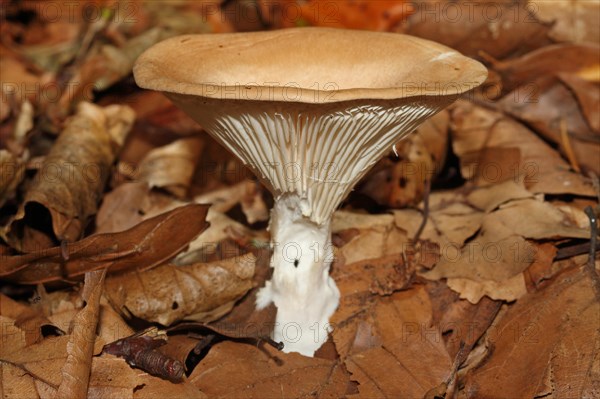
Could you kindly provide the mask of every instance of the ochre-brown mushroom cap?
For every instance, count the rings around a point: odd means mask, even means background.
[[[451,96],[463,93],[481,84],[487,78],[487,69],[479,63],[447,47],[430,41],[401,34],[317,28],[296,28],[282,30],[248,33],[189,35],[175,37],[157,44],[140,56],[134,67],[135,78],[140,87],[167,92],[219,99],[313,103],[326,103],[365,99],[398,99],[416,96]]]

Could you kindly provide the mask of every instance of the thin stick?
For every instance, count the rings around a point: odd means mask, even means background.
[[[423,200],[424,202],[423,219],[418,229],[413,238],[413,243],[416,243],[419,239],[427,223],[429,215],[429,200],[431,188],[431,182],[430,178],[425,180],[424,196]]]

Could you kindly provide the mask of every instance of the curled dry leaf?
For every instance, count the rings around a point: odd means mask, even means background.
[[[14,198],[17,187],[21,182],[25,175],[25,164],[21,159],[3,148],[0,151],[0,208],[8,201]]]
[[[525,122],[546,139],[558,145],[564,157],[569,160],[575,170],[583,169],[584,175],[591,171],[600,175],[600,92],[599,83],[589,82],[573,74],[562,73],[557,76],[544,76],[517,88],[503,97],[498,103],[500,108],[517,118]]]
[[[305,357],[296,353],[284,354],[266,345],[260,349],[254,346],[224,341],[213,346],[206,357],[197,365],[190,377],[190,382],[212,398],[225,398],[258,397],[263,398],[302,397],[337,398],[345,396],[348,384],[348,373],[338,361]]]
[[[134,120],[134,112],[127,107],[115,105],[104,108],[88,103],[81,103],[76,114],[67,123],[66,127],[46,157],[32,184],[26,192],[24,201],[14,218],[5,230],[1,232],[6,242],[19,251],[29,252],[52,247],[59,241],[74,242],[80,238],[88,222],[88,218],[96,212],[111,165]],[[52,228],[48,231],[45,221],[50,219]]]
[[[137,272],[109,277],[106,282],[106,293],[113,306],[128,317],[134,316],[142,319],[167,325],[185,318],[200,321],[212,321],[222,316],[232,308],[236,300],[242,297],[252,286],[252,280],[256,259],[251,253],[242,256],[215,262],[194,264],[184,266],[166,265],[144,272]]]
[[[66,350],[67,358],[61,369],[62,380],[57,392],[57,397],[79,398],[83,399],[87,398],[88,387],[95,341],[100,309],[100,300],[102,293],[106,269],[86,272],[82,296],[86,305],[74,316],[71,334]]]
[[[547,46],[528,53],[521,57],[494,63],[492,67],[502,78],[502,90],[505,94],[523,85],[530,84],[530,89],[535,87],[531,85],[538,77],[546,75],[554,75],[560,73],[571,73],[589,81],[600,82],[600,45],[591,43],[576,44],[566,43]]]
[[[559,154],[523,125],[499,113],[461,101],[454,109],[454,120],[456,128],[453,132],[453,148],[461,162],[461,172],[465,178],[474,180],[477,185],[482,186],[496,184],[511,180],[524,183],[526,189],[533,193],[556,194],[571,194],[585,196],[596,196],[595,191],[590,182],[579,174],[570,171],[568,163],[561,158]]]
[[[600,371],[597,366],[600,353],[598,334],[600,323],[598,316],[600,311],[597,284],[589,275],[577,268],[559,275],[547,288],[526,295],[509,308],[488,337],[495,347],[494,353],[480,366],[467,375],[465,391],[468,397],[535,397],[546,384],[548,368],[552,377],[549,383],[550,390],[556,397],[595,397],[600,390]]]
[[[512,2],[508,1],[496,2],[484,1],[480,2],[443,0],[428,0],[416,2],[415,13],[408,18],[402,28],[403,32],[441,43],[455,49],[468,56],[476,57],[480,55],[482,51],[500,60],[516,53],[524,53],[551,43],[547,37],[549,25],[540,22],[531,8],[521,2]]]
[[[65,249],[57,247],[34,253],[13,256],[3,255],[3,261],[0,267],[0,276],[5,280],[28,284],[66,279],[76,279],[88,271],[104,268],[108,268],[109,273],[134,269],[144,270],[162,263],[178,253],[203,231],[207,228],[208,224],[205,220],[207,206],[194,204],[181,207],[149,219],[124,232],[116,233],[97,234],[67,245]],[[68,259],[63,259],[63,252],[66,252]]]
[[[185,196],[191,183],[203,146],[203,142],[200,137],[191,137],[177,140],[168,145],[154,149],[148,153],[138,166],[138,171],[136,178],[145,181],[151,187],[157,187],[162,188],[180,198]]]
[[[549,35],[553,40],[561,42],[572,42],[576,43],[583,42],[600,42],[600,30],[598,22],[600,19],[600,3],[593,1],[587,1],[559,0],[545,1],[529,0],[528,3],[530,8],[534,11],[539,19],[547,23],[552,24]]]

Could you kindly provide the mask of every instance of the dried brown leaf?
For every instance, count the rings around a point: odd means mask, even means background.
[[[150,151],[138,166],[138,171],[136,178],[144,181],[148,184],[150,188],[155,187],[162,188],[180,198],[185,196],[191,183],[203,146],[203,141],[199,136],[177,140],[170,144]]]
[[[199,205],[186,205],[147,220],[124,232],[111,234],[96,234],[66,246],[67,260],[63,259],[61,247],[56,247],[40,252],[16,256],[3,255],[3,260],[0,270],[0,275],[3,279],[28,284],[78,277],[89,271],[108,267],[110,272],[122,271],[134,269],[144,270],[162,263],[172,257],[184,248],[208,226],[205,220],[207,206]]]
[[[10,225],[1,233],[6,242],[20,251],[29,252],[52,247],[61,241],[73,242],[81,238],[89,217],[95,213],[102,194],[110,166],[114,160],[117,152],[132,124],[135,116],[132,110],[125,106],[110,106],[104,109],[89,103],[81,103],[76,114],[67,123],[66,127],[46,157],[32,184],[26,192],[24,201]],[[49,216],[51,228],[45,222]]]
[[[575,158],[576,164],[583,166],[584,172],[593,171],[600,174],[600,108],[598,83],[589,82],[573,74],[560,73],[556,76],[544,76],[518,87],[513,91],[502,98],[498,103],[501,109],[513,116],[523,121],[546,139],[556,144],[567,159],[571,156]]]
[[[165,265],[151,270],[108,277],[106,283],[106,294],[113,306],[128,317],[132,315],[142,319],[167,325],[185,318],[200,321],[212,321],[230,310],[236,300],[243,296],[252,286],[252,280],[256,259],[251,253],[246,255],[210,263],[199,263],[185,266]]]
[[[333,337],[336,347],[352,376],[352,380],[357,381],[360,397],[378,398],[383,397],[422,397],[426,392],[442,383],[449,377],[452,363],[446,350],[438,328],[432,325],[431,304],[423,286],[416,286],[411,290],[400,292],[384,297],[373,297],[368,294],[368,282],[357,280],[359,274],[353,273],[340,276],[336,279],[342,295],[339,308],[332,318],[334,325]]]
[[[48,337],[39,343],[27,346],[26,348],[13,348],[14,350],[7,349],[7,353],[0,353],[0,360],[14,365],[24,370],[36,379],[40,380],[56,389],[60,385],[62,378],[60,371],[67,357],[67,346],[70,340],[69,335],[54,337]],[[102,351],[103,342],[96,340],[93,349],[93,354],[98,354]]]
[[[446,278],[449,286],[471,302],[476,304],[485,294],[493,299],[515,300],[526,293],[525,279],[523,273],[535,260],[538,247],[525,239],[545,239],[571,237],[587,238],[590,232],[577,226],[562,212],[548,203],[532,199],[523,199],[507,203],[494,212],[487,214],[484,218],[481,230],[476,237],[459,251],[447,252],[442,251],[442,257],[434,269],[423,274],[430,279]]]
[[[86,305],[75,316],[73,320],[73,327],[66,350],[67,358],[60,372],[62,380],[57,392],[57,397],[86,398],[87,394],[93,353],[100,308],[100,300],[102,293],[106,269],[86,272],[82,296]]]
[[[190,382],[212,398],[225,398],[258,397],[262,398],[303,397],[339,398],[345,395],[348,383],[347,373],[339,362],[325,359],[304,357],[296,353],[285,354],[265,345],[262,351],[254,346],[226,341],[213,346],[206,357],[197,365],[190,377]]]
[[[588,274],[578,268],[567,273],[560,274],[546,289],[528,294],[510,308],[499,322],[489,339],[493,341],[495,348],[494,352],[481,367],[477,368],[468,376],[465,391],[468,397],[486,398],[497,397],[534,397],[545,383],[547,368],[551,367],[553,394],[559,397],[595,397],[600,390],[598,383],[600,374],[597,363],[600,350],[598,334],[600,320],[597,316],[600,311],[597,289]]]
[[[537,17],[542,21],[553,24],[548,35],[555,41],[568,42],[600,42],[600,30],[597,21],[600,20],[600,4],[594,1],[550,0],[543,1],[535,0],[529,0],[529,7],[535,11]]]
[[[466,300],[459,299],[458,295],[441,282],[429,282],[426,287],[432,303],[434,324],[438,326],[443,336],[450,357],[460,356],[459,365],[464,361],[473,347],[488,328],[496,316],[502,303],[485,297],[476,304],[472,304]]]
[[[175,384],[157,377],[154,377],[131,368],[124,360],[119,358],[102,356],[93,358],[92,368],[88,393],[88,398],[146,398],[150,399],[179,398],[204,399],[207,397],[201,391],[188,382]]]
[[[550,43],[546,35],[549,29],[547,25],[539,22],[531,8],[521,2],[501,1],[489,1],[471,2],[467,0],[454,1],[448,0],[428,0],[416,3],[416,12],[408,18],[401,31],[444,44],[472,57],[479,56],[482,51],[496,58],[501,59],[516,53],[523,53]]]
[[[8,151],[4,149],[0,149],[0,208],[10,199],[14,198],[17,187],[21,182],[25,175],[25,164],[21,159]]]
[[[535,81],[539,76],[552,75],[563,72],[572,73],[587,80],[596,82],[600,81],[600,45],[591,43],[584,43],[578,44],[567,43],[546,46],[517,58],[495,63],[493,67],[502,77],[503,93],[511,92],[518,87]],[[528,87],[535,89],[532,85]]]
[[[586,196],[595,196],[595,191],[591,184],[582,176],[570,171],[568,163],[561,158],[559,154],[523,125],[499,113],[465,102],[458,102],[453,115],[456,128],[453,132],[453,149],[461,160],[461,172],[466,179],[474,179],[479,186],[496,184],[510,180],[517,182],[523,181],[526,188],[533,193],[556,194],[570,194]]]
[[[477,188],[467,195],[467,199],[470,204],[486,212],[491,212],[504,203],[512,200],[528,198],[532,198],[534,196],[522,186],[523,185],[512,180],[506,180],[504,182],[488,186]]]

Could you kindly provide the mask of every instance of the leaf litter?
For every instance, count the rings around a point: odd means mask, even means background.
[[[463,10],[460,19],[428,21],[426,6],[404,2],[333,1],[341,18],[330,22],[310,10],[325,3],[286,1],[276,5],[269,2],[219,2],[132,3],[131,19],[117,18],[123,4],[101,6],[101,18],[91,21],[81,16],[89,1],[74,5],[74,19],[52,19],[28,2],[8,4],[2,17],[0,127],[0,282],[0,391],[5,398],[105,397],[278,397],[458,398],[507,397],[595,397],[600,394],[599,276],[586,206],[598,213],[599,55],[596,20],[600,8],[590,2],[481,2],[472,7],[465,2],[439,1],[440,8]],[[403,32],[442,42],[486,63],[490,71],[488,83],[427,122],[372,169],[333,217],[333,276],[341,292],[340,305],[331,321],[333,332],[314,358],[282,353],[268,339],[274,309],[254,311],[255,294],[269,276],[268,222],[271,195],[232,157],[163,97],[136,89],[130,78],[135,57],[156,41],[184,32],[223,32],[284,27],[306,24]],[[245,25],[231,15],[242,10],[258,17]],[[290,20],[282,6],[300,6],[298,18]],[[57,97],[42,91],[50,84],[61,89]],[[494,19],[481,11],[501,10]]]

